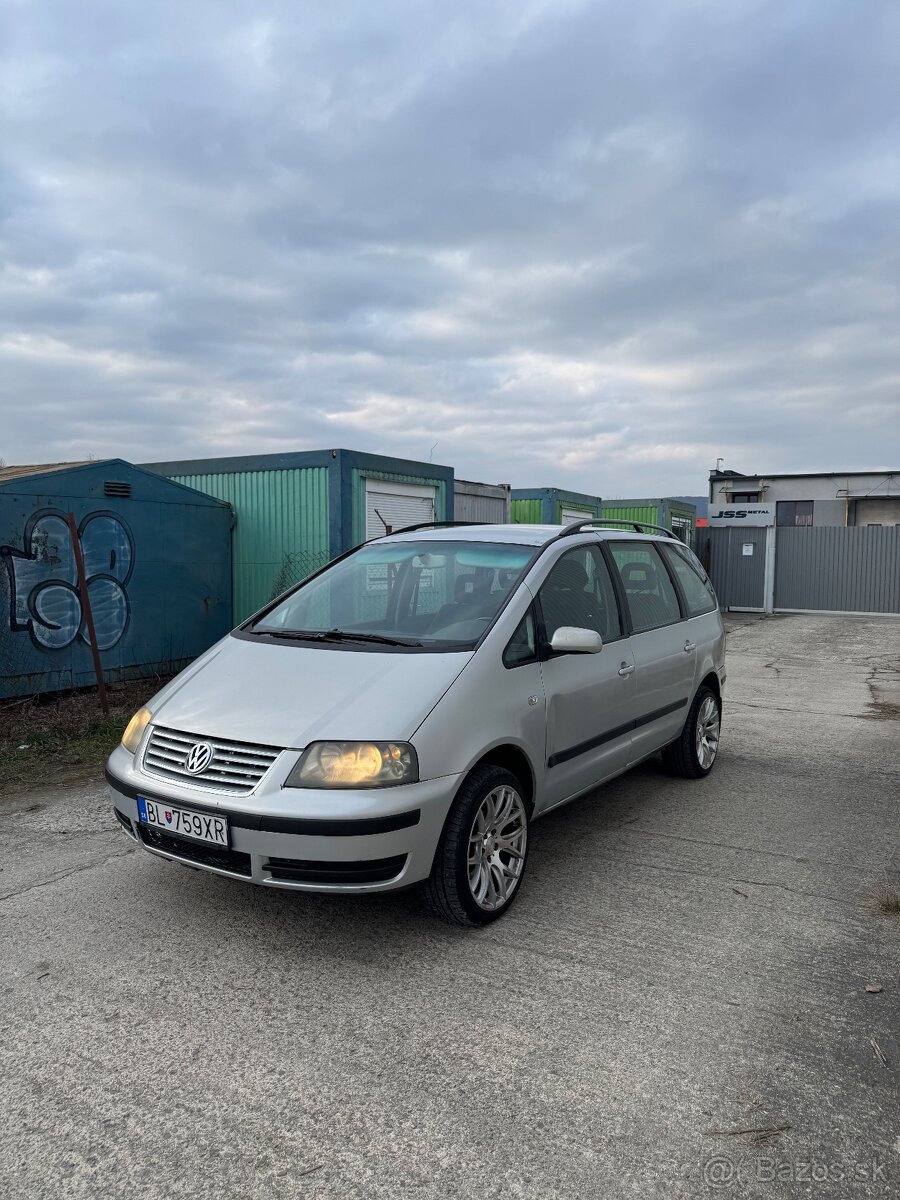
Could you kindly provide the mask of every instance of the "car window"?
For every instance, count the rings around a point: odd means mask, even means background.
[[[566,552],[552,568],[539,593],[546,634],[548,642],[562,625],[590,629],[598,632],[606,642],[621,637],[622,629],[614,590],[605,560],[596,546],[584,545]]]
[[[607,543],[621,578],[632,620],[633,632],[642,632],[681,620],[681,615],[677,595],[665,566],[654,545],[616,541]]]
[[[503,659],[504,666],[511,668],[535,661],[536,657],[536,633],[533,609],[530,608],[520,623],[507,646],[504,652]]]
[[[683,592],[690,616],[696,616],[714,610],[717,604],[715,593],[695,557],[686,547],[674,544],[670,545],[662,545],[660,549],[673,569]]]
[[[370,542],[295,589],[254,623],[253,631],[265,635],[340,633],[403,639],[414,642],[418,649],[471,648],[490,626],[533,556],[533,548],[515,544],[432,539]]]

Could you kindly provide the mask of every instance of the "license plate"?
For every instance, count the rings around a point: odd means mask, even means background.
[[[138,796],[137,800],[140,822],[178,836],[196,841],[228,846],[228,822],[224,816],[197,812],[159,801]]]

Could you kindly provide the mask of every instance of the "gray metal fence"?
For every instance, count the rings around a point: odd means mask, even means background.
[[[746,529],[712,528],[705,531],[708,539],[701,551],[701,558],[705,563],[722,609],[742,609],[763,611],[765,602],[765,554],[766,528],[751,527]]]
[[[775,567],[775,610],[824,610],[866,613],[900,613],[900,527],[822,527],[781,527],[777,529]]]

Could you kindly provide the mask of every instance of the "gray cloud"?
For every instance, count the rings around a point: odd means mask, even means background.
[[[898,58],[900,14],[887,0],[763,2],[509,3],[258,4],[238,2],[120,6],[7,2],[0,77],[4,138],[0,147],[0,454],[11,462],[115,454],[138,460],[342,445],[413,457],[434,456],[470,476],[620,495],[699,491],[716,456],[749,470],[896,466],[900,458]]]

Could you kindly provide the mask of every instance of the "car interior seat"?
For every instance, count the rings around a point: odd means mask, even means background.
[[[573,557],[567,557],[558,562],[551,572],[541,593],[541,603],[548,640],[562,625],[599,630],[596,599],[593,592],[587,592],[588,578],[584,565]]]
[[[476,616],[483,601],[490,591],[491,585],[491,574],[481,577],[476,571],[458,575],[454,584],[454,599],[443,605],[434,615],[428,625],[429,630],[435,631],[465,619],[470,616]]]
[[[627,562],[622,565],[620,572],[627,592],[654,592],[658,590],[658,582],[653,564],[646,562]]]
[[[625,562],[620,568],[620,574],[636,626],[643,628],[650,628],[666,622],[666,608],[657,571],[652,562]]]

